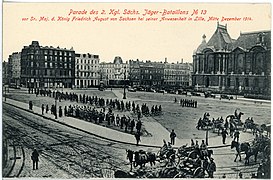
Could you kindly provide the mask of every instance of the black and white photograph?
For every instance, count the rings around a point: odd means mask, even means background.
[[[207,3],[163,2],[84,2],[80,3],[72,2],[4,2],[2,4],[2,150],[2,178],[71,179],[112,178],[182,178],[271,179],[271,38],[272,8],[271,3]]]

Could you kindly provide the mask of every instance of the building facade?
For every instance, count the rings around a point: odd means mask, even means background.
[[[4,61],[2,63],[2,84],[4,85],[9,84],[8,73],[8,62]]]
[[[129,66],[128,62],[126,62],[124,63],[121,57],[117,56],[116,58],[115,56],[113,63],[108,63],[102,62],[100,65],[100,79],[105,85],[116,86],[124,85],[124,83],[125,81],[127,85],[127,83],[129,75]]]
[[[223,26],[218,23],[215,32],[208,42],[206,42],[206,36],[203,34],[203,40],[193,55],[193,67],[194,71],[192,77],[193,84],[196,89],[203,90],[211,90],[223,92],[238,93],[270,94],[271,60],[271,31],[259,31],[255,32],[241,33],[237,40],[231,38],[227,30],[227,25]]]
[[[192,84],[192,80],[191,76],[193,69],[192,64],[190,63],[183,63],[183,59],[182,58],[181,62],[173,63],[169,63],[168,64],[167,59],[165,59],[164,68],[164,86],[167,87],[175,87],[179,88],[191,86]]]
[[[28,46],[24,46],[21,53],[21,84],[27,87],[32,88],[48,88],[57,87],[72,88],[74,84],[75,78],[75,52],[73,48],[69,49],[56,47],[58,48],[44,46],[46,47],[40,46],[38,41],[34,41]]]
[[[147,60],[146,62],[137,60],[135,61],[131,60],[129,61],[130,67],[129,74],[129,79],[132,85],[138,85],[146,87],[159,87],[163,85],[164,79],[164,63],[160,62],[152,62]]]
[[[99,70],[100,66],[99,64],[100,58],[99,60],[99,55],[95,55],[87,53],[88,54],[75,54],[75,87],[78,88],[85,88],[97,86],[99,85],[99,75],[100,77]]]
[[[138,60],[133,61],[135,60],[129,60],[129,81],[131,86],[140,86],[140,80],[141,76],[140,71],[140,64],[142,63],[144,62],[142,62],[137,59]]]
[[[164,79],[164,64],[159,62],[155,62],[147,61],[144,63],[140,64],[140,75],[141,73],[140,80],[140,84],[146,87],[159,87],[163,85]]]
[[[9,83],[14,84],[19,86],[20,84],[21,67],[21,52],[15,52],[10,55],[9,54],[8,63],[8,75]]]

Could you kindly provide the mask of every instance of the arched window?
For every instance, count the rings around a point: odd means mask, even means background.
[[[255,56],[255,73],[257,74],[261,74],[263,71],[263,67],[264,69],[263,64],[263,60],[264,62],[263,58],[263,54],[261,53],[257,53]]]
[[[240,74],[244,71],[244,54],[240,53],[242,54],[238,54],[237,57],[237,61],[235,63],[237,62],[237,73]]]

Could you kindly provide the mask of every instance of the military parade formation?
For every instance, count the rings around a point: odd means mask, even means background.
[[[150,108],[144,102],[141,106],[133,101],[126,101],[115,99],[107,99],[100,97],[83,94],[79,94],[72,92],[65,92],[46,90],[36,90],[36,95],[51,97],[58,101],[68,101],[77,103],[63,107],[59,106],[58,113],[55,105],[51,105],[50,111],[48,104],[42,104],[42,114],[46,113],[50,113],[59,117],[65,116],[72,117],[97,124],[104,124],[109,128],[117,129],[134,135],[136,140],[136,145],[140,145],[141,137],[144,133],[141,118],[144,116],[158,116],[163,113],[161,105],[154,105]],[[216,164],[213,157],[213,150],[208,148],[208,144],[203,139],[200,146],[198,140],[191,140],[191,145],[183,145],[177,149],[172,146],[175,145],[176,134],[173,129],[170,133],[170,142],[163,141],[163,146],[157,153],[141,150],[135,151],[131,150],[127,150],[127,157],[131,165],[130,171],[135,173],[130,173],[123,171],[117,171],[114,177],[136,177],[183,178],[202,178],[206,177],[213,178],[216,171]],[[229,134],[232,139],[231,149],[235,148],[237,152],[234,162],[239,157],[241,161],[241,153],[246,154],[245,165],[249,164],[251,155],[255,158],[256,163],[258,154],[263,154],[259,156],[262,160],[257,172],[252,174],[252,178],[266,178],[270,177],[268,170],[270,162],[270,137],[264,135],[264,131],[268,131],[264,125],[255,124],[253,117],[248,117],[243,124],[241,117],[244,113],[240,112],[236,109],[234,114],[229,115],[225,118],[221,117],[211,118],[209,113],[205,112],[203,116],[198,121],[196,127],[199,130],[211,130],[221,136],[223,145],[226,145],[226,139]],[[249,128],[256,138],[250,142],[240,142],[240,131],[246,132]],[[197,108],[197,101],[188,99],[180,99],[180,106]],[[139,170],[144,168],[146,163],[150,163],[151,166],[155,166],[155,170],[151,172],[140,173]],[[33,107],[32,100],[29,104],[29,110]],[[132,168],[136,168],[139,166],[134,172]],[[244,173],[240,173],[241,178]],[[176,104],[177,99],[173,100]],[[156,165],[158,162],[160,165]]]

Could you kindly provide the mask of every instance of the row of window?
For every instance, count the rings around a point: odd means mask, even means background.
[[[101,64],[101,67],[104,68],[124,68],[122,69],[127,68],[129,67],[125,65],[115,64]]]
[[[98,64],[99,62],[99,60],[91,60],[87,59],[89,60],[83,59],[85,60],[81,59],[80,60],[78,59],[75,61],[78,63],[84,64],[82,63],[86,64],[86,63],[90,64],[91,61],[91,64]]]
[[[169,80],[186,80],[187,79],[188,81],[189,77],[185,76],[187,77],[181,76],[177,76],[169,77],[171,76],[167,77],[164,77],[164,79]]]
[[[34,54],[43,54],[47,55],[45,54],[54,55],[58,55],[63,56],[61,55],[68,56],[72,56],[72,52],[70,51],[65,51],[49,50],[45,50],[35,49],[37,50],[33,49],[31,49],[30,48],[29,53]]]
[[[158,73],[163,73],[161,74],[165,73],[161,70],[142,70],[139,72],[143,73],[147,73],[145,74],[151,73],[149,74]]]
[[[59,63],[49,62],[45,62],[44,65],[45,68],[56,68],[54,67],[61,68],[72,68],[72,64],[70,63]],[[29,65],[31,67],[39,67],[40,65],[40,63],[33,62],[29,62],[28,66]]]
[[[68,56],[66,55],[71,56],[72,56],[72,52],[63,51],[59,51],[47,50],[42,51],[44,52],[44,54],[54,55],[52,54],[57,55],[61,55]]]
[[[190,74],[190,71],[166,71],[163,73],[169,75],[173,75],[186,74]]]
[[[77,77],[92,77],[96,78],[99,74],[100,73],[88,72],[77,72]]]
[[[92,66],[84,65],[86,66],[81,65],[77,65],[76,68],[79,70],[95,70],[93,69],[97,70],[97,66]]]
[[[103,69],[105,73],[124,73],[124,70],[122,69],[115,69],[117,70],[111,69]],[[126,72],[127,72],[127,71],[126,70]]]
[[[76,80],[76,86],[78,87],[89,86],[98,85],[98,81],[96,80]]]
[[[30,54],[26,60],[39,60],[44,59],[46,61],[54,61],[58,60],[68,62],[72,60],[72,57],[67,57],[51,56],[43,56],[45,58],[40,57],[42,56],[37,55],[38,56],[31,55]]]
[[[168,65],[164,68],[167,69],[178,69],[185,70],[189,70],[192,69],[188,66],[181,66],[183,67],[179,66],[170,66]]]
[[[27,74],[31,75],[29,76],[34,76],[38,75],[43,76],[66,76],[71,77],[72,73],[71,72],[73,71],[69,70],[54,70],[50,69],[44,70],[35,70],[31,69],[33,70],[29,70]],[[23,71],[22,74],[23,74],[27,71]]]

